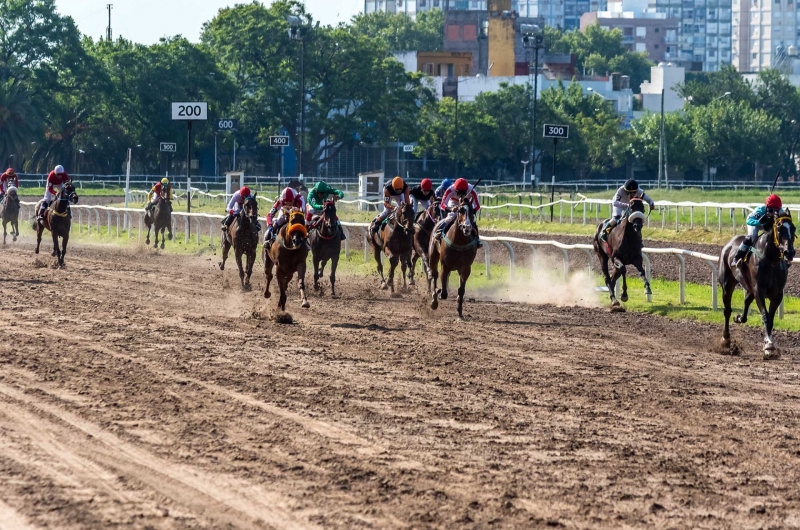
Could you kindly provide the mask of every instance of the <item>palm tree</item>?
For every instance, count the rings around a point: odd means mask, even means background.
[[[0,160],[6,160],[11,155],[16,155],[16,159],[20,159],[34,140],[38,139],[38,133],[41,127],[41,120],[32,103],[29,92],[22,86],[12,81],[0,82]]]

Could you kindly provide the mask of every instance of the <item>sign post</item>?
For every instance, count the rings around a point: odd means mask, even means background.
[[[552,171],[551,190],[550,221],[553,222],[554,216],[554,196],[556,172],[557,152],[558,139],[567,139],[569,132],[569,126],[567,125],[544,124],[543,131],[543,138],[553,138],[553,152]]]
[[[167,158],[166,171],[166,177],[169,177],[170,159],[171,155],[177,152],[177,143],[160,142],[160,150],[162,153],[166,153]]]
[[[281,175],[285,174],[285,148],[289,146],[290,141],[288,136],[281,135],[277,136],[270,136],[269,143],[270,146],[280,148],[281,156]]]
[[[231,118],[223,118],[218,120],[216,127],[217,131],[234,131],[238,129],[238,120]],[[236,171],[236,140],[234,134],[233,141],[232,165],[231,171]],[[216,137],[215,133],[215,175],[216,173]]]
[[[191,213],[191,158],[192,136],[192,125],[193,121],[206,121],[208,118],[208,107],[207,102],[172,102],[172,119],[175,121],[187,121],[187,134],[188,138],[187,149],[187,213]],[[187,245],[191,232],[190,217],[187,217]]]

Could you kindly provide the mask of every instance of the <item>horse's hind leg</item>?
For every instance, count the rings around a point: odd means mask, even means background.
[[[726,348],[730,346],[730,319],[732,312],[732,296],[735,289],[736,283],[732,276],[732,272],[728,270],[723,272],[720,278],[720,283],[722,290],[723,311],[725,322],[722,341],[722,345]]]
[[[395,270],[397,266],[399,261],[399,257],[393,255],[389,258],[390,266],[388,279],[388,283],[390,287],[391,293],[394,293],[394,278]]]
[[[458,291],[458,315],[460,319],[463,319],[463,305],[465,293],[465,287],[468,279],[471,273],[471,268],[467,267],[464,271],[459,271],[460,285]]]
[[[65,258],[67,251],[67,247],[69,239],[69,232],[65,232],[67,233],[62,237],[63,241],[62,250],[60,256],[60,261],[59,265],[62,267],[66,266],[65,265]]]
[[[322,275],[322,270],[320,266],[320,259],[312,255],[312,261],[314,269],[314,281],[313,288],[316,293],[320,290],[319,281]]]
[[[219,264],[220,270],[224,270],[225,264],[228,257],[229,252],[231,248],[231,245],[226,236],[223,233],[222,240],[222,260]]]
[[[404,291],[408,290],[408,285],[406,281],[407,271],[410,265],[410,256],[401,256],[400,262],[403,281],[403,289]]]
[[[415,282],[414,277],[416,264],[420,256],[414,251],[408,265],[408,277],[410,286],[415,286]]]
[[[307,267],[305,259],[297,266],[298,283],[298,287],[300,292],[301,300],[301,307],[306,308],[310,308],[310,304],[307,298],[306,292],[305,279],[306,271]],[[288,278],[291,279],[291,274]]]
[[[270,285],[273,278],[272,267],[273,269],[273,263],[269,255],[268,248],[267,246],[264,246],[262,253],[262,260],[264,263],[264,268],[266,280],[266,284],[264,294],[264,298],[270,298],[271,294],[269,288],[270,290]]]
[[[387,285],[386,280],[384,276],[383,266],[381,258],[381,252],[383,251],[376,246],[373,241],[373,254],[377,265],[377,269],[379,274],[381,278],[381,289],[386,289]]]
[[[448,288],[449,278],[451,271],[443,267],[441,275],[441,299],[446,300],[449,296],[448,292]]]

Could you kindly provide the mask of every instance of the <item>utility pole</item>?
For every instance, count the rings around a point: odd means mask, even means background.
[[[107,4],[108,16],[108,24],[106,36],[107,41],[110,42],[112,41],[112,36],[111,15],[111,11],[113,7],[113,4]]]
[[[662,87],[661,96],[661,115],[660,132],[659,155],[658,180],[657,186],[660,190],[661,187],[663,171],[664,171],[664,151],[665,143],[664,132],[665,128],[664,121],[664,105],[665,91]]]

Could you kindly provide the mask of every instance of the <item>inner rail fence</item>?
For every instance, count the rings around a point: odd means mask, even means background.
[[[73,222],[77,222],[77,230],[80,235],[85,229],[87,235],[104,233],[109,237],[133,239],[135,231],[137,241],[141,244],[144,231],[144,213],[142,209],[86,205],[73,205]],[[532,240],[514,237],[481,236],[482,241],[501,244],[508,252],[509,278],[517,278],[519,273],[514,245],[524,245],[530,249],[532,256],[530,274],[535,276],[539,270],[539,248],[548,247],[560,250],[563,261],[563,278],[567,282],[571,268],[571,257],[577,250],[587,256],[589,277],[595,278],[593,246],[586,244],[566,244],[552,240]],[[703,261],[710,270],[711,302],[712,311],[718,310],[718,256],[675,248],[654,248],[644,247],[643,252],[645,273],[648,281],[652,281],[652,271],[649,254],[663,254],[674,255],[679,265],[679,304],[686,304],[686,257]],[[217,214],[173,212],[173,233],[177,235],[179,224],[183,223],[184,240],[188,245],[192,239],[192,221],[194,221],[194,237],[197,247],[206,244],[214,246],[215,234],[221,230],[220,223],[224,216]],[[358,232],[363,243],[364,263],[370,260],[369,223],[346,222],[342,221],[347,238],[344,243],[345,259],[349,258],[354,234]],[[483,257],[486,278],[491,278],[492,256],[491,245],[483,245]],[[28,218],[33,219],[36,203],[22,201],[21,206],[28,211]],[[780,320],[784,318],[784,306],[782,302],[778,312]],[[652,303],[652,295],[647,295],[647,301]],[[800,258],[795,258],[792,263],[800,263]]]

